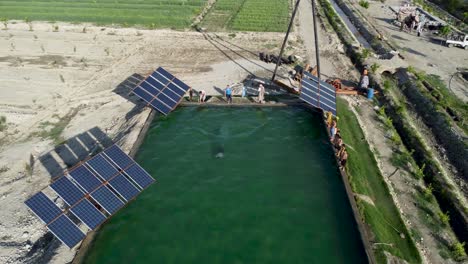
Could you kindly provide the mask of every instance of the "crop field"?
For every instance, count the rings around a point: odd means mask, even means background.
[[[283,32],[287,30],[290,10],[290,1],[286,0],[218,0],[204,19],[202,25],[204,27],[211,31],[216,31],[228,29],[243,31],[258,31]]]
[[[124,26],[130,26],[134,25],[143,26],[149,28],[184,28],[190,26],[195,16],[197,16],[205,6],[206,0],[60,0],[0,0],[0,18],[8,20],[15,19],[32,21],[36,20],[45,21],[63,21],[76,23],[83,22],[89,22],[101,25],[118,24]]]

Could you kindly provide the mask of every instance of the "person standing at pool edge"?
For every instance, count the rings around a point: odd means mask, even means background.
[[[265,89],[263,85],[261,84],[260,83],[258,90],[259,94],[259,98],[258,96],[259,103],[263,104],[264,102]]]
[[[204,90],[200,90],[199,93],[199,103],[204,103],[206,99],[206,92]]]
[[[232,104],[232,90],[230,86],[231,85],[227,85],[226,89],[225,90],[225,96],[228,103],[228,104]]]

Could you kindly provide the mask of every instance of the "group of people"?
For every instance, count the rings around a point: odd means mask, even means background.
[[[232,104],[232,100],[233,92],[231,85],[227,85],[225,89],[224,90],[224,95],[228,104]],[[262,103],[262,105],[265,101],[265,87],[261,84],[259,84],[258,93],[258,103]],[[198,102],[201,103],[205,103],[206,101],[206,92],[203,90],[199,90],[198,93]],[[192,101],[194,90],[190,87],[189,94],[189,100]],[[244,85],[242,88],[242,97],[246,97],[246,89]]]
[[[327,125],[329,129],[330,133],[330,140],[336,150],[336,155],[339,160],[340,169],[344,170],[348,158],[348,154],[344,143],[339,130],[337,127],[337,123],[335,119],[334,121],[332,113],[328,112],[326,113],[327,117]]]

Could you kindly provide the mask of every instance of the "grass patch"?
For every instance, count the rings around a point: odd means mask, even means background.
[[[62,135],[63,132],[70,122],[77,114],[79,110],[77,107],[71,110],[63,117],[56,116],[59,120],[55,122],[51,122],[47,121],[40,124],[41,131],[32,134],[35,136],[37,136],[43,139],[49,139],[53,141],[54,145],[59,145],[65,141]]]
[[[285,32],[288,26],[290,11],[290,1],[286,0],[218,0],[204,19],[201,25],[211,31],[225,30],[229,29],[241,31],[256,31],[279,32]]]
[[[400,214],[394,203],[387,186],[377,166],[374,156],[364,138],[364,135],[356,118],[343,99],[339,98],[337,101],[340,114],[340,120],[339,125],[345,143],[349,145],[350,152],[347,167],[352,187],[354,192],[368,196],[374,201],[375,206],[362,203],[361,208],[365,222],[367,223],[375,236],[375,242],[380,243],[391,244],[392,246],[384,245],[380,245],[374,248],[375,254],[379,263],[386,263],[385,251],[389,252],[393,255],[403,259],[410,263],[421,263],[421,258],[409,233],[401,218]],[[404,239],[400,235],[400,233],[404,235]]]
[[[359,3],[360,6],[366,9],[370,8],[369,7],[369,2],[364,0],[360,0]]]
[[[4,116],[0,116],[0,132],[2,132],[6,130],[7,128],[7,124],[6,117]]]
[[[132,0],[121,1],[107,0],[54,1],[40,0],[36,1],[28,0],[15,1],[11,0],[0,1],[0,16],[7,20],[28,18],[28,20],[53,21],[64,21],[76,23],[85,22],[89,22],[104,25],[117,24],[125,27],[136,25],[148,27],[169,28],[175,28],[177,29],[189,27],[193,20],[201,11],[205,5],[206,0]]]

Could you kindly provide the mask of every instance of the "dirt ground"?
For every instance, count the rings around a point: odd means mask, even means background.
[[[430,74],[439,75],[448,87],[449,81],[453,74],[457,72],[457,68],[466,68],[468,64],[468,51],[458,47],[449,48],[445,46],[441,45],[441,38],[426,30],[419,38],[414,31],[410,33],[404,31],[400,32],[399,28],[393,24],[395,14],[390,8],[390,6],[398,6],[407,1],[395,0],[386,0],[384,5],[378,1],[369,1],[370,4],[368,9],[360,7],[357,0],[349,0],[372,24],[392,43],[398,47],[399,51],[405,58],[405,63],[412,66],[417,69],[422,70]],[[468,101],[468,81],[457,75],[452,80],[450,88],[458,97],[466,102]]]

